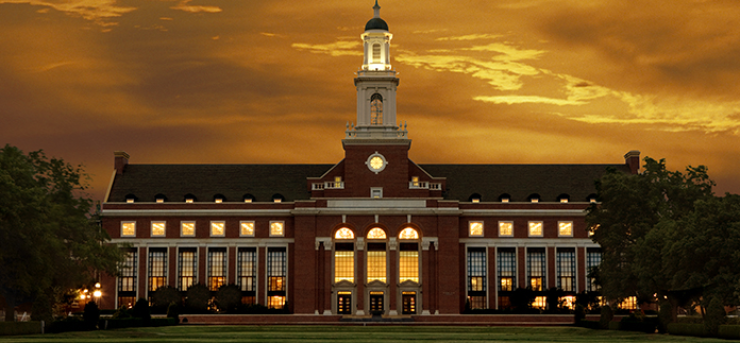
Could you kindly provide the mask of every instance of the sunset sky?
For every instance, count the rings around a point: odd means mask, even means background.
[[[362,63],[361,33],[372,14],[373,0],[246,0],[121,0],[0,0],[0,145],[12,144],[27,152],[39,149],[74,164],[83,164],[91,177],[89,193],[101,201],[113,170],[113,150],[127,151],[136,164],[167,163],[336,163],[344,157],[341,143],[347,121],[355,121],[356,93],[352,78]],[[401,80],[398,90],[398,119],[407,123],[412,144],[410,156],[416,163],[622,163],[625,152],[640,150],[643,157],[666,158],[670,170],[682,170],[688,165],[706,165],[719,193],[740,191],[740,2],[719,0],[603,1],[380,0],[381,15],[394,35],[391,46],[392,65]]]

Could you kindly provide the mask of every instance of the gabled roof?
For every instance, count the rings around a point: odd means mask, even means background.
[[[446,177],[446,190],[443,194],[445,199],[452,200],[468,201],[471,195],[478,193],[481,197],[481,201],[498,201],[501,194],[509,194],[511,202],[528,201],[529,195],[536,194],[540,195],[540,201],[549,202],[558,201],[558,196],[562,194],[568,194],[571,201],[587,201],[588,197],[596,192],[595,181],[603,175],[609,166],[625,172],[630,172],[625,164],[591,164],[569,165],[491,165],[441,164],[422,164],[419,166],[435,177]]]
[[[283,164],[277,165],[153,165],[127,164],[122,174],[116,176],[108,201],[113,202],[124,202],[127,195],[132,193],[139,201],[154,202],[157,194],[164,194],[170,202],[183,202],[186,194],[193,194],[198,201],[212,202],[214,195],[221,194],[229,201],[242,201],[245,194],[254,195],[254,201],[271,201],[274,194],[282,195],[285,201],[309,199],[310,194],[307,188],[307,178],[321,175],[335,165],[330,164],[310,165]]]

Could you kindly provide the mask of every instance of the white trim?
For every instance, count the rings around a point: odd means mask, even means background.
[[[115,216],[202,216],[288,216],[292,216],[292,210],[288,209],[257,209],[240,209],[236,210],[222,209],[134,209],[104,209],[101,214],[108,217]]]
[[[228,243],[229,245],[233,245],[237,243],[244,244],[254,244],[260,246],[266,246],[272,244],[290,244],[295,242],[293,238],[231,238],[221,237],[199,238],[156,238],[136,239],[132,237],[128,238],[111,239],[109,243],[129,243],[141,247],[158,246],[167,245],[171,246],[182,245],[192,245],[196,244],[200,246],[204,246],[212,244],[221,244]]]
[[[112,174],[105,194],[103,203],[107,203],[109,200],[110,195],[115,178],[117,174],[117,169],[113,168],[115,169],[112,172]]]
[[[239,229],[239,237],[255,237],[256,225],[254,220],[250,220],[252,221],[240,221],[238,231]],[[242,225],[247,223],[251,223],[252,225],[252,234],[250,235],[246,235],[242,234]]]
[[[572,246],[592,248],[600,248],[600,244],[594,243],[590,238],[548,238],[534,237],[532,238],[463,238],[459,239],[459,243],[467,244],[476,243],[481,245],[507,247],[525,247],[529,246],[536,247],[546,246],[550,247],[559,246]]]

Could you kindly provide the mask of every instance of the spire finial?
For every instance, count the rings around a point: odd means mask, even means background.
[[[374,7],[373,5],[374,13],[374,17],[376,18],[380,18],[379,12],[381,7],[378,4],[378,0],[376,0],[375,3]]]

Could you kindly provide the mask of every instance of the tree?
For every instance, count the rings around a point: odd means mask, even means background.
[[[48,159],[41,150],[26,155],[14,146],[6,145],[0,152],[0,266],[0,293],[6,300],[6,321],[12,321],[16,301],[27,297],[43,299],[56,299],[56,293],[91,282],[97,272],[116,273],[118,262],[122,260],[122,252],[114,245],[106,244],[109,238],[90,217],[92,200],[80,194],[85,190],[86,175],[81,167],[74,167],[60,159]]]
[[[673,275],[666,273],[663,252],[679,222],[683,221],[693,212],[697,201],[713,198],[712,189],[713,183],[709,178],[705,167],[687,167],[685,173],[667,170],[663,158],[659,162],[646,156],[643,173],[637,174],[627,174],[614,169],[610,170],[596,183],[598,202],[589,207],[586,220],[593,233],[592,240],[602,246],[602,260],[597,272],[604,296],[612,301],[639,294],[652,296],[653,294],[664,295],[674,288]]]

